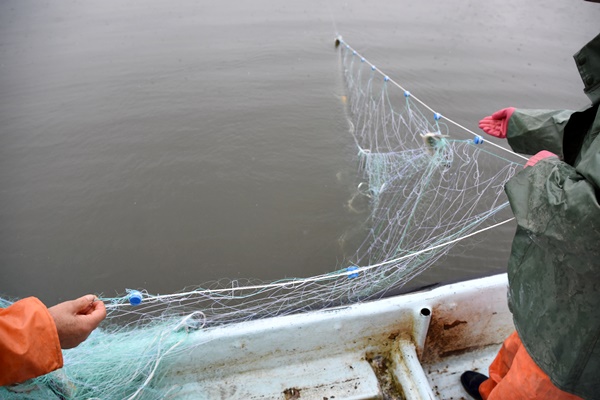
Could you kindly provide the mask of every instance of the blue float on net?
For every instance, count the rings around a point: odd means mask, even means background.
[[[374,72],[376,69],[377,68],[373,65],[372,64],[371,68]]]
[[[136,306],[142,303],[142,293],[136,290],[133,290],[129,292],[128,299],[131,305]]]
[[[408,96],[409,98],[411,94],[410,91],[406,90],[404,92],[404,96],[408,98]]]
[[[434,112],[434,118],[436,121],[440,119],[441,119],[442,115],[441,114],[436,112],[435,114]]]
[[[387,76],[385,76],[384,79],[385,82],[388,82],[390,78]]]
[[[479,145],[477,144],[482,144],[484,141],[484,139],[480,136],[476,135],[478,136],[475,136],[473,140],[474,144]]]
[[[347,275],[349,280],[350,279],[357,278],[359,276],[358,272]],[[356,266],[350,266],[345,269],[348,271],[353,271],[358,270],[358,267]]]

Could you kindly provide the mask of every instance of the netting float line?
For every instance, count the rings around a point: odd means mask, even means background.
[[[178,386],[169,383],[169,373],[179,358],[210,341],[211,330],[223,325],[320,309],[373,299],[401,286],[437,261],[459,242],[512,220],[503,191],[504,185],[524,163],[523,157],[484,140],[478,135],[433,110],[381,71],[339,37],[335,44],[339,50],[345,93],[342,99],[349,130],[357,146],[358,183],[356,196],[368,200],[369,206],[363,229],[364,238],[354,253],[332,272],[312,277],[265,282],[250,280],[223,280],[171,294],[151,294],[143,290],[128,290],[124,296],[105,299],[109,315],[104,323],[78,348],[64,351],[64,367],[60,370],[17,386],[0,388],[0,397],[8,399],[26,397],[33,399],[67,398],[72,399],[116,398],[123,399],[148,399],[177,398]]]

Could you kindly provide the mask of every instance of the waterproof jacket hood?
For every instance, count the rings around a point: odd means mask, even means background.
[[[600,101],[600,34],[593,39],[583,48],[573,56],[584,84],[584,91],[594,105],[598,104]]]

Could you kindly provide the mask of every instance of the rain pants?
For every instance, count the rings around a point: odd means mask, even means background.
[[[490,378],[479,386],[480,393],[485,400],[521,400],[526,399],[579,400],[580,397],[564,392],[551,383],[548,376],[535,364],[527,352],[516,332],[505,341],[498,355],[490,366],[489,371]]]
[[[35,297],[30,297],[16,302],[10,306],[0,310],[0,386],[26,381],[25,380],[46,374],[63,366],[63,359],[57,330],[53,319],[45,305]]]
[[[508,299],[515,326],[523,347],[536,365],[524,363],[517,350],[510,364],[517,372],[504,374],[505,382],[494,382],[499,386],[526,386],[533,391],[528,397],[511,396],[484,392],[492,383],[488,379],[480,388],[483,397],[491,399],[562,399],[563,397],[548,397],[548,387],[553,384],[560,390],[588,399],[600,399],[600,136],[600,114],[598,108],[600,101],[600,34],[574,56],[585,87],[584,91],[592,101],[592,105],[581,111],[515,110],[508,123],[507,139],[514,151],[526,154],[533,154],[548,149],[559,156],[542,159],[532,167],[525,168],[508,181],[505,188],[517,225],[508,267],[509,288]],[[535,376],[535,366],[549,378],[534,385],[526,385],[530,375]],[[506,350],[514,345],[506,343],[497,358],[502,359],[514,352]]]

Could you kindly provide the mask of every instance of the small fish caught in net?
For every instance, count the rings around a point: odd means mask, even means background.
[[[331,272],[318,276],[282,279],[274,282],[223,280],[171,294],[156,295],[140,290],[130,290],[122,297],[101,299],[107,303],[108,318],[85,342],[76,348],[64,351],[64,365],[62,369],[19,385],[0,388],[1,398],[60,399],[151,399],[177,398],[180,388],[173,376],[174,365],[193,349],[196,353],[210,343],[219,327],[251,320],[286,315],[354,303],[383,296],[387,291],[398,288],[437,261],[460,241],[509,221],[512,217],[503,190],[504,183],[525,163],[523,158],[491,143],[433,110],[379,70],[341,39],[336,38],[346,94],[342,97],[350,133],[356,142],[359,185],[348,205],[351,209],[359,199],[369,202],[363,229],[364,239],[353,254]]]

